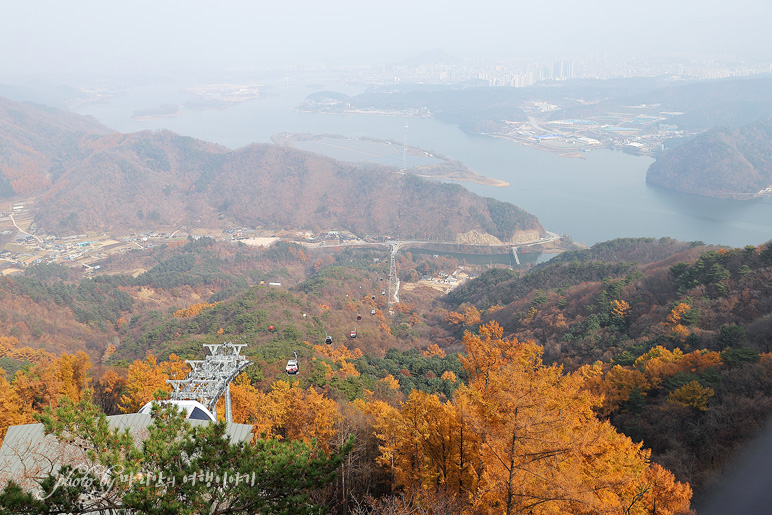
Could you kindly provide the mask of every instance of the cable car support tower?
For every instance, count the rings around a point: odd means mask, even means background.
[[[399,303],[399,280],[396,267],[395,257],[402,244],[401,242],[390,242],[390,264],[388,290],[388,306],[389,314],[393,314],[393,304]]]
[[[217,418],[216,405],[220,398],[224,396],[224,417],[227,422],[232,422],[232,411],[229,385],[239,373],[253,363],[239,353],[248,344],[234,344],[230,341],[222,344],[203,344],[212,353],[203,360],[185,360],[193,368],[184,380],[166,380],[173,388],[171,400],[193,400],[201,402]]]

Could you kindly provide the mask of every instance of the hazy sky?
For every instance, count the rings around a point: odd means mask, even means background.
[[[538,58],[581,57],[590,53],[628,54],[633,55],[696,54],[772,60],[772,37],[768,27],[772,14],[772,0],[742,0],[730,2],[713,0],[649,0],[643,3],[618,0],[496,0],[393,0],[377,2],[365,0],[204,1],[192,0],[85,1],[81,0],[6,0],[0,22],[0,81],[23,75],[91,72],[112,74],[170,70],[203,70],[242,67],[258,67],[280,63],[356,63],[377,64],[402,60],[436,47],[462,58],[534,57]]]

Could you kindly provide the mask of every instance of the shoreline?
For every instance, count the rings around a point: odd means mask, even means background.
[[[428,179],[436,179],[460,182],[468,182],[481,185],[505,188],[510,186],[509,182],[478,174],[459,161],[454,161],[443,155],[429,152],[416,147],[408,147],[404,150],[408,156],[428,156],[440,162],[409,167],[403,171]],[[300,148],[294,143],[304,141],[313,141],[332,140],[339,143],[343,143],[347,141],[361,141],[386,146],[392,150],[397,149],[403,145],[396,142],[365,137],[357,138],[326,134],[318,135],[303,133],[279,133],[270,138],[274,144]],[[377,157],[384,157],[384,155],[361,151],[342,144],[335,147],[351,152],[367,153]],[[344,162],[368,162],[372,164],[379,164],[378,160],[372,159],[357,160],[337,159]],[[314,152],[336,159],[335,157],[323,152],[315,151]]]
[[[458,182],[468,182],[481,185],[503,188],[511,186],[512,185],[508,182],[485,176],[479,176],[482,178],[458,178],[447,175],[448,176],[438,175],[430,175],[418,173],[414,173],[418,176],[429,179],[440,179]]]
[[[560,157],[576,159],[585,159],[584,153],[571,149],[561,149],[538,144],[539,143],[532,143],[515,138],[514,137],[502,134],[497,134],[487,133],[484,135],[496,138],[505,139],[511,141],[515,144],[537,150],[556,154]]]
[[[135,115],[131,116],[132,120],[141,122],[152,121],[167,118],[172,118],[183,115],[184,111],[181,110],[174,113],[164,114]]]
[[[338,111],[304,108],[299,106],[294,108],[295,111],[300,112],[319,114],[352,115],[360,115],[415,118],[432,118],[432,115],[418,114],[409,112],[382,110],[355,110],[349,109]],[[471,133],[476,135],[487,136],[497,138],[507,139],[518,145],[556,154],[560,157],[575,159],[585,159],[582,149],[574,149],[566,148],[562,149],[521,140],[505,134],[489,133]],[[467,181],[487,185],[491,185],[499,187],[508,187],[509,183],[490,178],[493,182],[500,182],[506,184],[506,186],[498,186],[497,184],[481,183],[474,181]]]

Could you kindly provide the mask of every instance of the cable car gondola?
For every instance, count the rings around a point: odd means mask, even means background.
[[[293,351],[294,359],[288,360],[286,367],[286,371],[287,375],[297,375],[299,371],[297,351]]]
[[[357,332],[355,327],[354,330],[351,331],[350,336],[351,339],[355,339],[357,336]]]
[[[374,309],[372,309],[370,313],[371,315],[375,315],[376,314],[376,310]]]
[[[357,313],[356,318],[358,321],[362,319],[362,315],[358,312]]]
[[[332,345],[333,341],[333,340],[332,336],[328,335],[327,335],[325,339],[325,344],[328,345]]]

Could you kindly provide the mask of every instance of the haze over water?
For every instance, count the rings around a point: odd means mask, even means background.
[[[313,90],[300,83],[283,81],[276,84],[272,96],[246,102],[224,110],[185,111],[180,116],[141,122],[130,119],[135,110],[150,108],[166,103],[181,103],[186,98],[178,86],[131,90],[127,96],[117,97],[105,104],[93,105],[79,112],[94,116],[103,123],[122,132],[166,128],[182,134],[236,148],[255,142],[269,142],[272,135],[282,132],[325,134],[384,139],[402,144],[407,123],[407,144],[460,161],[478,173],[510,182],[510,188],[499,188],[463,183],[464,187],[482,195],[513,203],[536,215],[547,230],[571,236],[574,240],[588,245],[619,237],[671,237],[677,239],[735,246],[757,245],[772,239],[772,199],[745,201],[711,199],[677,193],[645,184],[646,170],[653,160],[616,151],[598,150],[586,153],[584,159],[567,158],[517,145],[508,140],[467,134],[455,126],[434,120],[379,116],[302,113],[291,110]],[[325,88],[353,94],[360,90],[345,85],[329,83]]]

